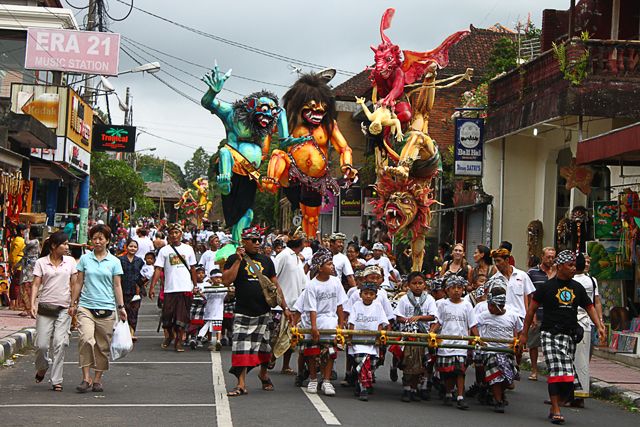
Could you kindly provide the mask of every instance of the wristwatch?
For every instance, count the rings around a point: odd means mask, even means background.
[[[126,307],[123,305],[117,305],[117,309],[122,309]]]

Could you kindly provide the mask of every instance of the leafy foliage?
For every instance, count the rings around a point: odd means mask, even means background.
[[[503,37],[497,41],[492,50],[490,56],[487,66],[487,73],[485,77],[485,81],[488,81],[499,74],[513,70],[517,67],[517,47],[515,42],[511,38]]]
[[[137,162],[137,169],[139,170],[146,166],[162,166],[164,162],[165,173],[170,174],[175,181],[183,188],[187,188],[187,182],[184,174],[181,168],[175,163],[171,161],[162,159],[152,155],[139,155]]]
[[[211,157],[205,151],[202,147],[199,147],[194,153],[191,159],[185,162],[184,167],[184,171],[185,179],[187,183],[192,183],[196,179],[207,175]]]
[[[560,71],[562,72],[565,80],[569,81],[571,85],[578,86],[587,75],[587,67],[588,69],[590,55],[588,49],[585,48],[581,54],[577,59],[570,59],[567,55],[567,46],[570,42],[558,44],[552,42],[552,47],[554,55],[558,62]],[[581,33],[581,40],[585,41],[589,39],[589,33],[585,31]]]
[[[92,165],[91,176],[92,180],[91,191],[91,197],[97,201],[102,202],[106,202],[111,207],[119,211],[129,209],[130,201],[131,197],[140,202],[138,203],[146,204],[144,193],[146,189],[146,185],[142,179],[133,169],[130,165],[123,161],[110,159],[105,153],[93,152],[91,161]]]

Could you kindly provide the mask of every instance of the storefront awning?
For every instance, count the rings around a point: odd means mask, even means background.
[[[22,162],[27,158],[6,148],[0,147],[0,167],[5,165],[9,167],[9,168],[18,169],[22,168]]]
[[[57,148],[57,138],[54,132],[32,116],[24,114],[16,114],[9,111],[9,138],[22,146],[26,148]]]
[[[577,149],[576,164],[594,164],[636,166],[640,166],[640,123],[636,123],[631,125],[617,129],[608,132],[585,140],[579,143]]]
[[[32,178],[35,178],[51,180],[60,180],[64,182],[81,181],[82,179],[74,174],[63,166],[56,162],[35,158],[31,158],[30,174]]]

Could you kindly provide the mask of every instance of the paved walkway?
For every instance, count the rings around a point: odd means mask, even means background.
[[[22,317],[18,315],[21,311],[13,311],[8,309],[8,307],[0,307],[0,339],[12,334],[26,327],[35,327],[36,321],[30,317]]]
[[[640,370],[623,364],[618,362],[608,360],[594,356],[590,365],[590,371],[591,377],[604,381],[621,389],[632,391],[636,393],[640,393]]]

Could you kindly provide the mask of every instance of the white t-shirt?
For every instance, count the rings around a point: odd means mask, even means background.
[[[349,260],[347,256],[341,253],[336,253],[338,254],[333,255],[333,262],[336,273],[339,280],[342,280],[342,276],[349,276],[354,274],[353,269]]]
[[[513,266],[513,271],[507,283],[506,306],[511,306],[522,319],[526,316],[526,312],[524,299],[530,294],[534,292],[535,288],[527,273],[514,267]],[[494,275],[499,275],[506,278],[503,274],[498,271]]]
[[[586,274],[575,274],[573,279],[581,284],[584,288],[591,301],[595,303],[595,296],[599,296],[599,293],[596,279]],[[578,307],[578,315],[577,317],[578,321],[585,331],[590,331],[593,324],[588,315],[586,311],[582,307]]]
[[[204,295],[206,299],[206,303],[204,311],[204,320],[217,320],[222,321],[224,313],[224,300],[228,292],[205,292]],[[204,283],[201,285],[211,285],[208,283]],[[204,286],[200,289],[203,290]],[[197,285],[200,287],[200,284]]]
[[[439,305],[438,312],[438,321],[442,327],[439,334],[444,335],[460,335],[468,336],[471,328],[476,326],[477,322],[471,304],[462,300],[458,303],[454,303],[447,299],[443,299],[444,302]],[[438,350],[438,355],[443,356],[466,356],[468,350],[464,349],[458,349],[444,348],[440,347]],[[467,341],[461,340],[443,340],[443,344],[463,345],[467,345]]]
[[[217,267],[215,260],[216,251],[212,251],[211,249],[207,249],[202,255],[200,259],[200,264],[204,265],[206,276],[209,277],[212,270]]]
[[[383,289],[390,289],[391,285],[389,281],[389,277],[393,268],[389,260],[386,256],[382,256],[377,260],[373,258],[366,262],[366,266],[375,265],[381,267],[384,273],[383,275],[384,279],[382,285]]]
[[[335,276],[330,276],[327,281],[322,282],[315,278],[310,282],[306,288],[304,306],[305,312],[311,312],[315,311],[317,315],[317,325],[318,329],[333,329],[337,327],[338,322],[337,307],[343,305],[347,302],[346,294],[340,281]]]
[[[474,306],[473,311],[474,309],[474,315],[476,316],[476,320],[480,315],[485,312],[488,312],[488,303],[486,300],[478,303]]]
[[[377,294],[376,300],[380,303],[385,313],[387,320],[395,320],[396,316],[390,301],[389,301],[387,292],[383,289],[378,289]],[[348,294],[348,300],[347,304],[343,308],[344,310],[350,313],[354,304],[359,301],[362,301],[360,294],[360,289],[354,287],[349,289]]]
[[[396,316],[399,316],[405,318],[409,318],[414,316],[414,308],[409,299],[408,295],[404,295],[399,301],[394,312]],[[437,311],[436,302],[434,298],[430,295],[426,293],[426,298],[424,302],[421,306],[422,315],[425,316],[433,315],[437,318]],[[425,322],[424,321],[425,325],[428,325],[433,322]],[[419,297],[416,297],[416,301],[419,301]]]
[[[147,280],[151,280],[152,277],[155,270],[155,269],[154,265],[150,265],[146,264],[142,267],[141,271],[141,275]]]
[[[514,338],[514,333],[519,333],[523,327],[523,323],[519,315],[507,307],[505,313],[501,315],[497,315],[491,314],[488,310],[480,315],[477,320],[480,336],[484,338],[489,338],[510,339]],[[497,343],[489,342],[488,345],[492,347],[501,347],[505,348],[510,345],[503,343]]]
[[[189,241],[193,240],[192,233],[187,231],[186,230],[183,234],[183,239],[187,239],[185,240]]]
[[[388,325],[385,313],[381,305],[375,300],[368,306],[361,301],[357,301],[353,306],[349,318],[349,324],[354,326],[353,330],[363,330],[376,331],[380,325],[384,326]],[[377,355],[378,351],[375,345],[355,344],[349,347],[349,354],[364,354]],[[371,339],[374,337],[360,337],[360,339]]]
[[[192,291],[193,287],[191,279],[191,273],[182,262],[171,246],[167,245],[160,250],[156,259],[155,266],[163,268],[165,276],[164,289],[164,293],[187,292]],[[190,267],[196,264],[196,258],[192,247],[185,244],[181,244],[175,247],[185,261]]]
[[[144,260],[145,255],[149,252],[154,252],[154,248],[152,240],[147,236],[139,237],[136,239],[138,244],[138,249],[135,255],[136,256]]]
[[[302,256],[304,257],[304,261],[308,263],[311,259],[313,255],[313,251],[311,247],[309,246],[305,246],[301,251]]]
[[[306,277],[304,271],[304,265],[296,253],[290,248],[286,246],[275,258],[274,265],[278,282],[283,293],[285,301],[288,305],[293,306],[297,301],[306,285]]]
[[[299,325],[300,328],[311,328],[309,313],[305,308],[304,304],[306,291],[304,289],[295,303],[292,307],[292,310],[297,312],[301,314]]]

